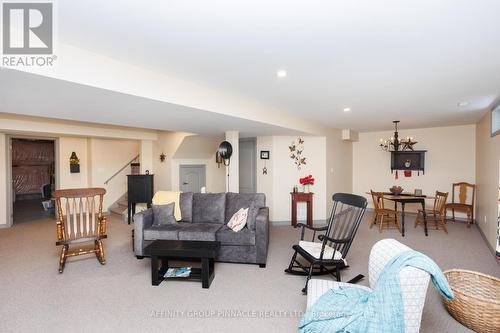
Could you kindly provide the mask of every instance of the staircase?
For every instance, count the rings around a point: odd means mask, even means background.
[[[128,213],[127,209],[128,205],[128,197],[126,192],[122,197],[113,204],[109,209],[109,213],[114,216],[120,218],[127,223],[128,219]],[[139,203],[137,204],[136,205],[136,213],[143,211],[147,209],[147,205],[145,204]]]
[[[113,204],[109,209],[110,214],[115,215],[113,216],[120,217],[123,221],[127,221],[128,214],[127,213],[128,201],[128,197],[126,193],[123,196]]]
[[[118,199],[115,203],[110,206],[108,210],[110,214],[120,218],[125,221],[129,220],[128,219],[128,214],[127,210],[128,206],[128,197],[126,192],[123,196]],[[124,165],[110,177],[104,182],[104,185],[109,185],[110,181],[114,179],[115,177],[120,176],[124,177],[127,173],[126,169],[133,163],[139,160],[140,155],[136,155],[136,156]],[[141,210],[137,210],[137,206],[136,205],[136,212]]]

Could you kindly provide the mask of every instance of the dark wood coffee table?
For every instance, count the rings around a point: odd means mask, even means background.
[[[168,265],[168,260],[185,260],[200,259],[201,263],[201,268],[191,268],[191,273],[189,277],[181,278],[167,278],[178,280],[194,280],[201,281],[204,289],[209,287],[215,275],[214,266],[214,260],[220,247],[220,243],[216,241],[189,241],[167,240],[156,240],[144,249],[146,255],[151,256],[151,271],[152,285],[156,286],[166,279],[164,276],[169,268],[176,268]]]

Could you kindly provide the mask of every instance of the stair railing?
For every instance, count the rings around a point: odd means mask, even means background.
[[[119,174],[132,163],[138,160],[140,156],[141,155],[138,155],[133,158],[133,159],[128,162],[116,172],[103,183],[106,185],[108,185],[109,182]]]

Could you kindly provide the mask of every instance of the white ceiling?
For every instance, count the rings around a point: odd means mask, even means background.
[[[276,126],[182,106],[106,90],[9,69],[0,69],[0,112],[39,116],[70,120],[101,123],[143,128],[189,132],[209,136],[220,136],[227,129],[238,130],[242,138],[263,135],[282,135],[303,134],[298,132]]]
[[[60,41],[157,71],[258,100],[334,127],[364,130],[391,128],[391,120],[402,120],[402,127],[419,127],[470,123],[477,120],[500,93],[500,0],[478,0],[296,1],[285,0],[271,1],[185,1],[87,0],[59,2],[59,25]],[[277,81],[274,73],[279,69],[287,69],[289,78]],[[457,108],[458,101],[470,101],[469,107]],[[348,115],[342,111],[346,105],[353,110]]]
[[[474,123],[500,94],[500,0],[385,0],[347,1],[235,0],[188,1],[86,0],[85,1],[57,1],[59,42],[68,44],[164,74],[251,99],[335,128],[350,128],[363,131],[393,128],[391,120],[401,120],[401,128],[409,128]],[[248,133],[258,133],[263,124],[211,114],[203,116],[203,111],[192,109],[187,113],[179,113],[179,120],[163,115],[163,123],[141,116],[141,110],[173,110],[181,106],[136,99],[125,95],[72,87],[68,84],[50,83],[53,91],[45,91],[58,99],[54,101],[44,99],[53,108],[46,108],[46,116],[85,117],[70,111],[68,107],[83,110],[85,105],[99,106],[101,102],[114,103],[115,109],[104,109],[98,121],[134,123],[142,127],[196,131],[200,133],[220,133],[222,119],[231,123],[229,128],[241,127]],[[279,81],[274,74],[279,69],[286,69],[289,77]],[[283,129],[265,125],[264,132],[284,133]],[[63,101],[72,102],[62,91],[79,101],[79,105],[62,105]],[[470,101],[467,107],[457,108],[458,101]],[[192,115],[204,120],[192,126]],[[22,99],[15,108],[29,107]],[[30,98],[44,98],[34,91]],[[343,107],[351,107],[351,113],[343,113]]]

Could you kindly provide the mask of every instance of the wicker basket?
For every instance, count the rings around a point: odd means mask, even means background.
[[[465,270],[453,269],[443,272],[447,278],[455,298],[451,301],[444,299],[445,306],[450,314],[460,323],[477,332],[500,332],[500,279],[482,273]]]

